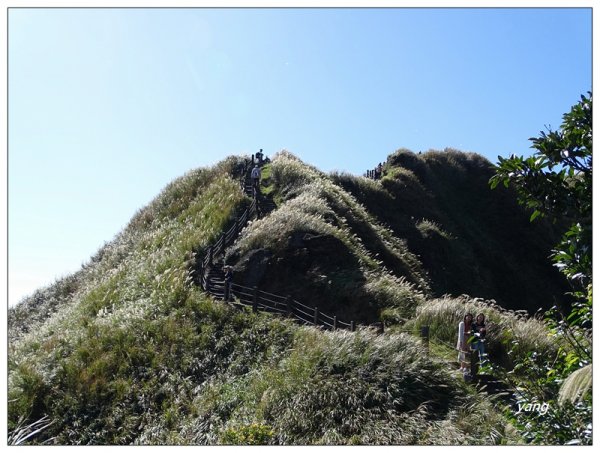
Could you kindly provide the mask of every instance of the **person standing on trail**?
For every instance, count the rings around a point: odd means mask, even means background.
[[[473,351],[478,351],[479,357],[479,361],[482,362],[484,361],[485,353],[485,338],[486,332],[485,315],[481,313],[477,315],[477,316],[472,328],[474,335],[474,339],[471,346]]]
[[[258,193],[261,173],[260,168],[256,165],[255,165],[251,172],[252,186],[255,192]]]
[[[471,313],[467,313],[459,324],[457,344],[456,348],[459,351],[458,356],[458,360],[460,363],[460,371],[464,374],[469,373],[469,361],[468,357],[469,351],[469,341],[472,334],[473,320],[473,316]]]

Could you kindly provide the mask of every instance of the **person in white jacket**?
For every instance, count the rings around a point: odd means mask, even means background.
[[[258,193],[260,180],[261,172],[261,171],[257,164],[251,171],[251,175],[253,190]]]
[[[467,313],[459,324],[457,344],[458,356],[458,360],[460,363],[460,371],[465,372],[469,372],[469,357],[470,349],[469,340],[472,334],[473,316],[471,313]]]

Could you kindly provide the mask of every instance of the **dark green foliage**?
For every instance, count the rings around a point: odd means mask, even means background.
[[[500,157],[496,172],[489,182],[494,189],[501,181],[505,186],[514,185],[519,195],[519,201],[533,211],[531,217],[532,221],[539,216],[547,216],[555,220],[565,221],[571,224],[554,252],[554,260],[558,266],[573,283],[579,285],[579,289],[585,288],[591,281],[592,259],[591,255],[592,209],[592,97],[590,92],[588,97],[582,96],[580,102],[572,107],[570,112],[563,115],[563,123],[558,131],[541,132],[539,137],[530,139],[533,143],[532,148],[537,150],[533,156],[526,158],[515,156],[505,159]]]
[[[18,373],[9,394],[9,399],[13,395],[18,395],[18,398],[12,399],[12,403],[9,407],[9,428],[15,428],[17,424],[17,419],[22,416],[33,421],[42,417],[46,410],[46,405],[48,388],[42,376],[32,367],[25,364],[19,364],[17,368]]]
[[[557,354],[549,357],[531,350],[514,368],[526,372],[526,378],[522,380],[522,401],[547,402],[551,409],[545,414],[520,414],[512,416],[527,440],[537,443],[561,444],[568,443],[591,444],[592,397],[588,386],[581,383],[591,381],[592,344],[591,339],[592,304],[592,98],[589,92],[563,116],[563,123],[558,131],[540,132],[540,136],[531,138],[536,153],[528,158],[513,156],[506,159],[499,157],[496,173],[489,181],[493,189],[502,183],[507,187],[511,185],[517,188],[520,203],[533,211],[530,218],[532,222],[540,217],[548,217],[564,225],[569,225],[552,254],[552,259],[571,284],[576,300],[566,317],[554,307],[546,313],[546,321],[556,342],[560,345]]]
[[[592,392],[586,392],[574,401],[567,399],[563,402],[560,397],[561,387],[567,377],[591,361],[579,358],[576,351],[563,346],[555,354],[548,356],[535,351],[529,351],[524,358],[517,360],[512,381],[522,389],[517,394],[517,403],[522,405],[539,403],[547,405],[547,413],[538,410],[518,412],[518,407],[507,408],[506,416],[512,420],[527,441],[535,444],[550,445],[579,444],[590,445],[592,441]],[[563,335],[554,335],[555,341],[564,342]],[[502,375],[502,371],[496,370],[497,374]],[[580,341],[587,342],[583,337]]]
[[[558,272],[547,262],[548,250],[558,238],[557,228],[547,222],[532,226],[529,222],[529,216],[517,203],[515,195],[511,190],[489,191],[488,181],[493,174],[493,165],[481,156],[448,149],[442,152],[434,151],[418,154],[402,149],[388,157],[380,183],[363,183],[364,179],[346,175],[334,175],[333,180],[351,193],[381,222],[391,228],[396,236],[405,238],[408,249],[419,258],[424,269],[428,273],[434,295],[450,294],[455,296],[466,294],[496,300],[506,308],[525,309],[534,312],[540,307],[548,308],[555,303],[564,304],[554,298],[566,291],[566,285],[558,278]]]

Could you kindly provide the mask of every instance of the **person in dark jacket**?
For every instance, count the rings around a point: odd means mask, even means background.
[[[471,344],[472,350],[478,351],[480,363],[484,361],[486,355],[485,350],[485,344],[486,330],[485,315],[481,313],[477,315],[477,316],[472,326],[472,330],[474,338]]]

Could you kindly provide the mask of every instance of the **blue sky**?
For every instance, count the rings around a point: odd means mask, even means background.
[[[530,153],[528,140],[546,126],[559,127],[563,114],[592,86],[591,9],[13,9],[9,10],[8,76],[9,80],[9,211],[9,304],[13,304],[36,289],[78,269],[106,241],[111,240],[140,208],[152,200],[170,181],[191,169],[212,164],[230,154],[251,153],[262,147],[269,156],[284,148],[323,170],[344,170],[358,175],[401,147],[419,151],[449,147],[480,153],[495,163],[498,155]]]

